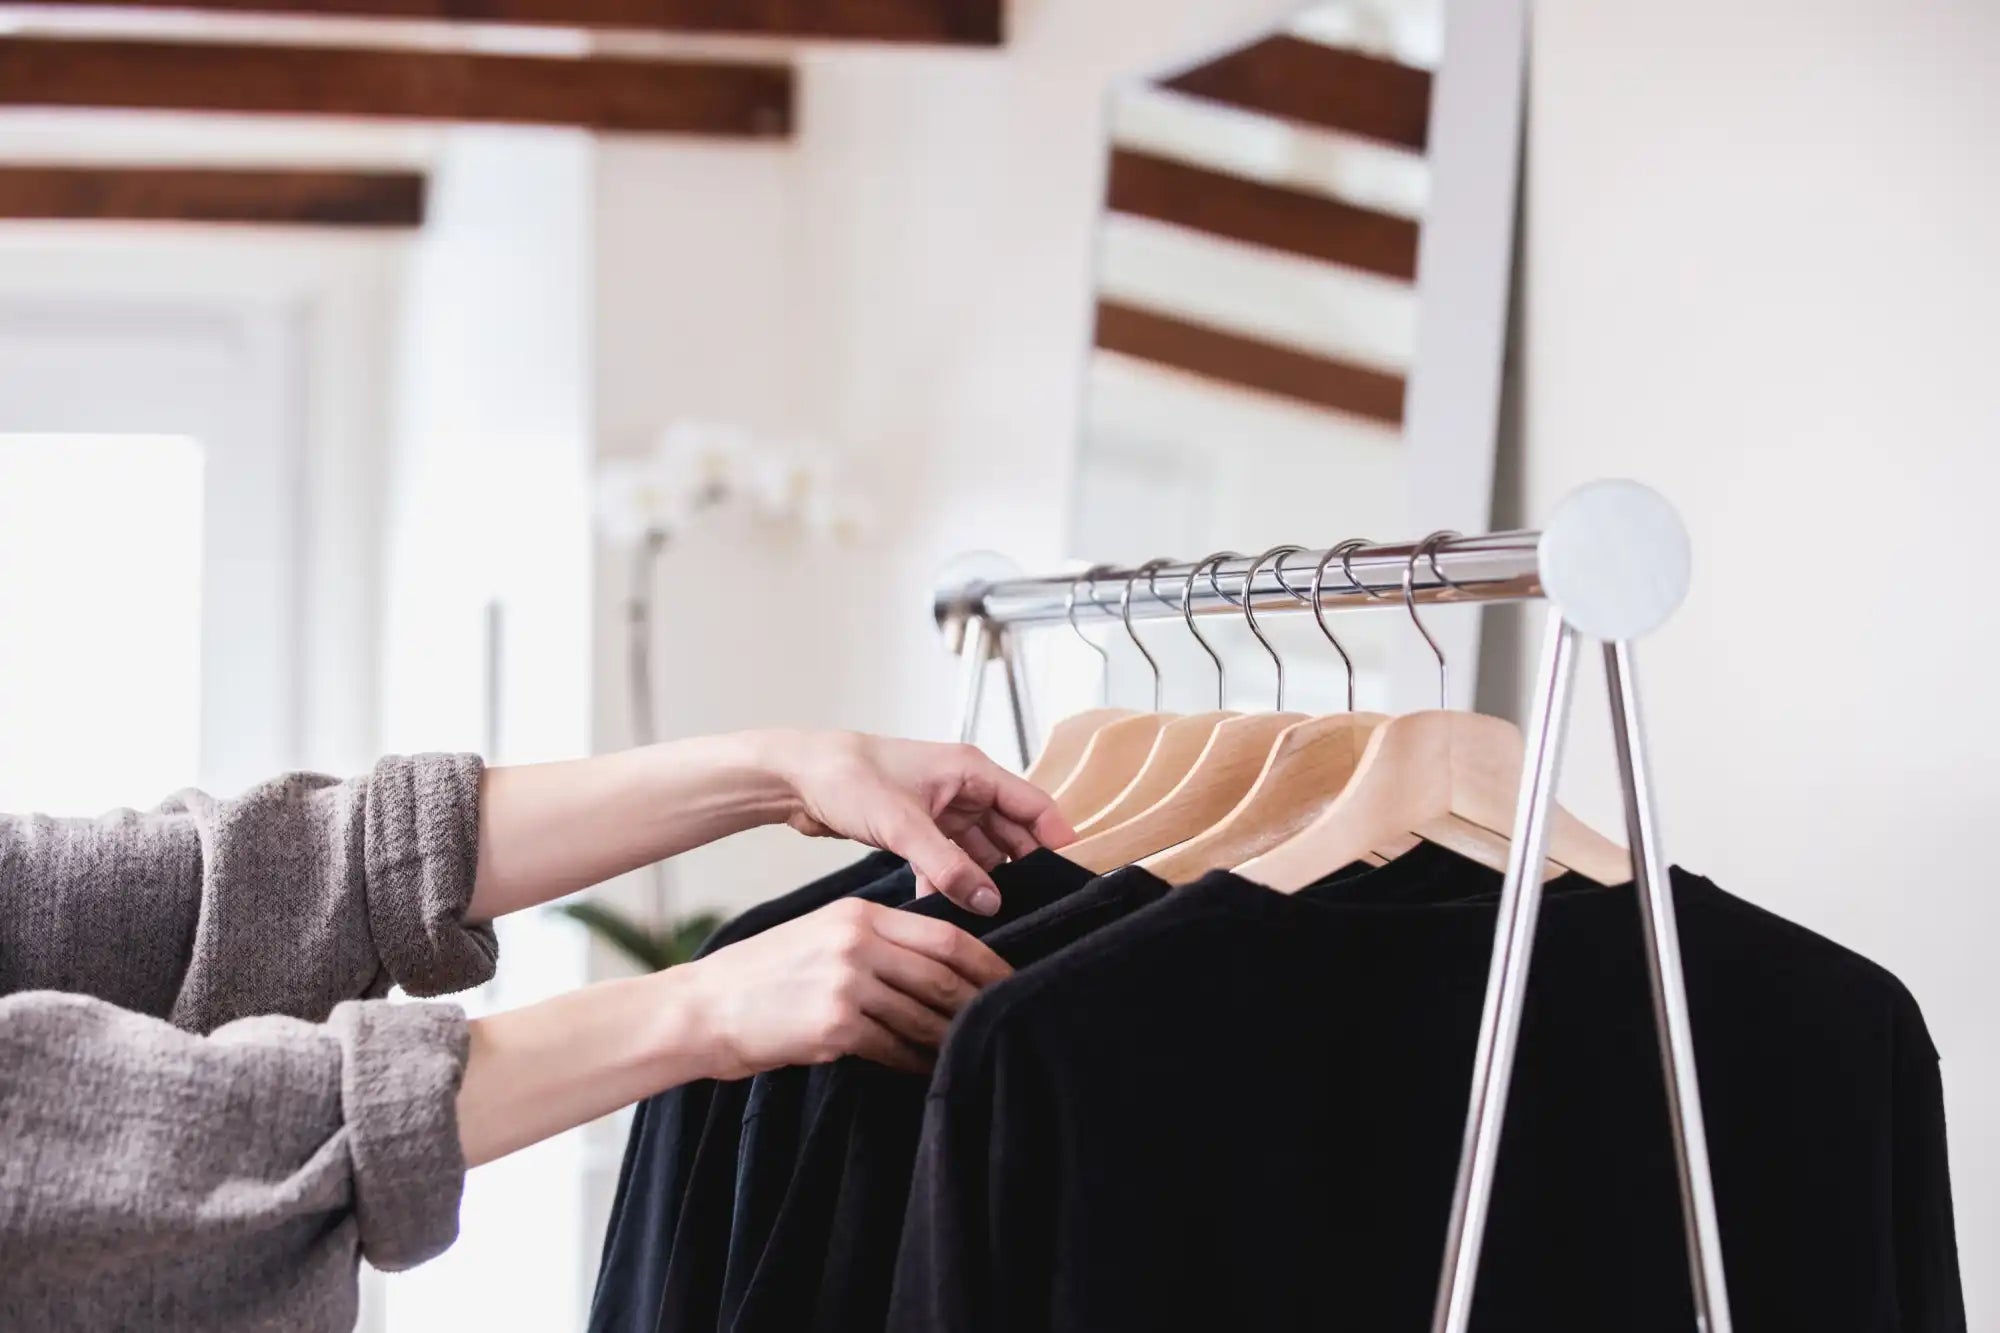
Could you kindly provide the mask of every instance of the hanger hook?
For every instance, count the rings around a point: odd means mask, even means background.
[[[1351,656],[1333,633],[1326,619],[1324,608],[1324,579],[1329,566],[1334,559],[1368,544],[1368,539],[1353,538],[1328,549],[1316,565],[1308,595],[1291,588],[1285,578],[1282,556],[1274,567],[1281,585],[1296,599],[1309,604],[1319,629],[1342,661],[1346,677],[1346,708],[1350,713],[1356,710],[1356,675]]]
[[[1448,709],[1448,679],[1446,659],[1440,646],[1417,614],[1414,598],[1414,581],[1416,566],[1420,559],[1429,558],[1434,572],[1443,578],[1436,564],[1436,548],[1443,542],[1461,536],[1457,531],[1439,530],[1428,535],[1414,546],[1403,575],[1402,586],[1403,601],[1413,623],[1437,659],[1439,686],[1439,710]]]
[[[1100,705],[1108,703],[1109,687],[1109,652],[1083,633],[1077,623],[1075,615],[1077,586],[1088,581],[1093,587],[1092,600],[1095,604],[1094,583],[1096,576],[1109,571],[1111,566],[1100,564],[1092,566],[1070,582],[1067,592],[1065,607],[1066,619],[1072,631],[1085,646],[1100,657]]]
[[[1306,548],[1293,544],[1281,544],[1268,549],[1253,560],[1244,578],[1241,605],[1247,625],[1259,643],[1273,660],[1276,680],[1275,711],[1284,711],[1285,671],[1281,656],[1263,632],[1254,612],[1253,586],[1256,576],[1265,563],[1286,554],[1296,553]]]
[[[1153,712],[1161,712],[1162,698],[1162,677],[1158,663],[1134,630],[1131,614],[1131,600],[1135,583],[1142,573],[1149,577],[1160,568],[1173,563],[1165,558],[1146,562],[1127,575],[1120,603],[1120,614],[1126,633],[1151,670],[1153,677]]]
[[[1183,618],[1190,633],[1215,666],[1217,677],[1217,711],[1226,708],[1226,674],[1223,660],[1208,641],[1198,631],[1192,609],[1193,595],[1196,580],[1203,570],[1224,560],[1238,557],[1239,553],[1231,551],[1220,551],[1211,554],[1198,561],[1190,568],[1180,604]]]

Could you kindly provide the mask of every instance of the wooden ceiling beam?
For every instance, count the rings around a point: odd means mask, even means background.
[[[1254,112],[1370,138],[1421,152],[1427,145],[1432,78],[1429,71],[1374,56],[1282,35],[1259,41],[1161,83],[1164,88]]]
[[[1003,0],[119,0],[124,7],[161,10],[325,16],[557,26],[665,32],[846,39],[997,47],[1003,40]],[[105,0],[40,0],[58,5],[101,5]]]
[[[390,229],[419,227],[423,223],[426,182],[421,172],[314,171],[101,165],[85,166],[0,166],[0,220],[151,221]]]
[[[8,36],[0,38],[0,105],[82,107],[538,124],[641,133],[678,133],[732,137],[774,137],[790,133],[793,96],[792,70],[781,64],[613,58],[491,55],[449,51]]]
[[[1263,183],[1120,147],[1112,152],[1107,189],[1107,206],[1111,212],[1138,216],[1233,240],[1405,280],[1415,279],[1420,229],[1418,223],[1317,194]]]
[[[1096,316],[1095,343],[1096,347],[1218,381],[1397,426],[1404,420],[1405,377],[1208,327],[1115,301],[1099,300]]]

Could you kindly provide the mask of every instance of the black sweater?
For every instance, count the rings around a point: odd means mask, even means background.
[[[1492,947],[1497,875],[1424,847],[1377,873],[1285,897],[1229,875],[1213,875],[986,992],[960,1017],[931,1084],[888,1323],[897,1330],[1296,1329],[1406,1330],[1427,1328],[1460,1146],[1472,1055]],[[1679,871],[1673,878],[1733,1313],[1739,1331],[1963,1330],[1937,1061],[1914,999],[1879,966]],[[1672,1330],[1694,1327],[1676,1179],[1636,903],[1631,888],[1599,889],[1570,877],[1553,884],[1542,913],[1472,1319],[1476,1330]]]

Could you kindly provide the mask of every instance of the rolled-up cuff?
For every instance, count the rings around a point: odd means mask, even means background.
[[[467,1056],[469,1035],[464,1013],[455,1005],[353,1000],[335,1007],[328,1025],[342,1046],[342,1106],[353,1166],[354,1202],[362,1256],[378,1269],[399,1271],[441,1254],[455,1239],[466,1168],[455,1107]]]
[[[471,899],[476,869],[482,760],[468,753],[383,758],[368,780],[365,844],[368,914],[376,950],[391,979],[413,996],[440,995],[477,986],[493,976],[498,943],[491,924],[468,925],[465,918]]]

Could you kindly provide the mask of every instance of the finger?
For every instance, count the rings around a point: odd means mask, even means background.
[[[979,984],[938,959],[882,938],[866,957],[865,962],[882,981],[947,1018],[954,1016],[979,993]]]
[[[961,846],[980,868],[990,873],[994,868],[1008,860],[1008,856],[982,829],[977,823],[946,834]]]
[[[912,996],[878,979],[869,985],[860,998],[861,1011],[887,1029],[899,1039],[924,1052],[934,1052],[943,1041],[950,1019]]]
[[[899,1037],[879,1021],[871,1017],[864,1019],[847,1045],[849,1053],[896,1070],[917,1075],[929,1074],[933,1064],[932,1057]]]
[[[1032,832],[997,812],[988,812],[979,822],[979,826],[989,840],[1006,852],[1011,859],[1019,859],[1028,856],[1040,848]]]
[[[928,957],[944,965],[978,988],[1010,975],[1013,969],[982,941],[948,922],[914,912],[890,911],[880,914],[876,924],[876,932],[880,938]]]
[[[884,846],[909,862],[916,875],[919,895],[932,891],[941,892],[961,906],[977,914],[989,916],[999,911],[1000,895],[989,876],[913,802],[907,802],[884,823]]]
[[[992,764],[992,772],[987,776],[993,785],[993,806],[1000,814],[1029,830],[1041,847],[1059,848],[1078,839],[1075,830],[1063,816],[1048,793],[1025,780]]]

